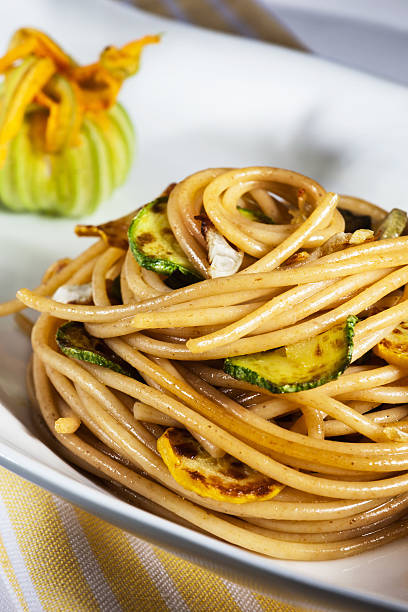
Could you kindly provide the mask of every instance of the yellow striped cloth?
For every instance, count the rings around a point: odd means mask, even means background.
[[[230,582],[143,541],[87,513],[0,467],[0,612],[13,612],[23,610],[29,612],[78,612],[82,611],[177,612],[302,612],[297,608],[278,602]]]

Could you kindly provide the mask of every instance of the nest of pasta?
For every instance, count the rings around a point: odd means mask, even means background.
[[[1,315],[30,307],[41,313],[32,333],[33,358],[29,381],[34,412],[46,427],[48,440],[63,456],[99,477],[126,499],[172,520],[198,528],[227,541],[272,557],[303,560],[329,559],[359,553],[406,534],[408,497],[408,429],[407,328],[408,236],[404,236],[406,217],[400,210],[390,214],[363,200],[326,192],[318,183],[300,174],[276,168],[258,167],[241,169],[208,169],[186,178],[139,211],[103,226],[78,228],[78,234],[99,235],[97,242],[75,259],[56,262],[47,273],[40,288],[19,290],[17,299],[1,306]]]

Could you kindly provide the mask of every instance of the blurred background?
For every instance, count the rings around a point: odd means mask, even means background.
[[[321,56],[400,83],[408,84],[408,69],[406,59],[408,55],[408,0],[114,0],[123,1],[145,10],[175,19],[213,29],[262,40],[315,53]]]

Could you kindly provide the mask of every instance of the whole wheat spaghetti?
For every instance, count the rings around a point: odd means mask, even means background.
[[[99,234],[101,238],[75,260],[62,260],[50,268],[41,285],[34,290],[20,289],[16,299],[0,306],[0,315],[15,313],[27,306],[41,313],[31,332],[33,359],[28,371],[28,385],[35,418],[46,441],[67,459],[99,477],[124,498],[181,524],[192,526],[250,550],[278,558],[304,560],[331,559],[356,554],[407,534],[408,524],[408,356],[392,339],[408,318],[408,238],[401,230],[391,237],[385,211],[363,200],[327,192],[311,178],[279,168],[256,167],[240,169],[215,168],[192,174],[142,210],[104,226],[78,229],[78,233]],[[299,371],[299,379],[277,380],[275,366],[265,370],[268,360]],[[160,234],[175,252],[151,246]],[[341,367],[327,351],[328,346],[345,354]],[[351,217],[362,225],[355,230],[344,232]],[[65,300],[64,291],[77,296]]]

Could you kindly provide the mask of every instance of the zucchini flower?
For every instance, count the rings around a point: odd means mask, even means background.
[[[93,212],[100,202],[108,197],[114,189],[124,182],[131,165],[134,148],[134,131],[129,117],[124,109],[116,100],[123,81],[138,71],[141,53],[145,45],[159,42],[159,36],[147,36],[118,48],[111,46],[105,48],[96,63],[81,67],[43,32],[29,28],[22,28],[13,35],[7,52],[0,60],[0,73],[5,75],[0,87],[0,202],[14,211],[26,211],[76,217]]]

